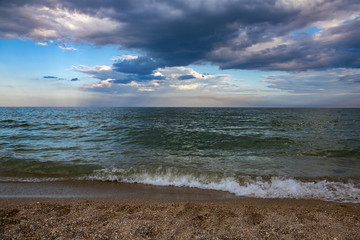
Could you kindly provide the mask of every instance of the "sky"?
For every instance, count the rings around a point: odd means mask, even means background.
[[[0,0],[0,106],[54,106],[173,107],[360,107],[360,2],[353,0],[142,0],[85,0],[81,1],[59,0]]]

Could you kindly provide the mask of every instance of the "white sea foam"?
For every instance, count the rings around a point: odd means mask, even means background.
[[[34,178],[26,177],[28,178],[12,177],[0,177],[0,182],[4,182],[5,183],[9,182],[28,183],[32,183],[49,182],[53,182],[66,180],[66,178]]]
[[[204,174],[198,174],[182,173],[172,168],[166,169],[159,168],[158,170],[153,171],[142,169],[131,169],[127,170],[123,169],[111,168],[113,169],[105,169],[98,171],[87,179],[107,181],[116,181],[120,182],[148,184],[162,186],[194,187],[194,188],[218,190],[230,192],[238,196],[243,196],[263,198],[285,198],[308,199],[316,199],[330,201],[360,203],[360,184],[351,182],[346,183],[340,182],[323,180],[313,181],[303,181],[291,178],[281,177],[273,177],[266,179],[259,177],[254,178],[248,177],[224,177],[212,176]]]

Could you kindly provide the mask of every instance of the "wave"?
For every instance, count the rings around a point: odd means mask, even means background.
[[[95,171],[93,175],[85,177],[88,180],[95,180],[119,182],[148,184],[152,185],[163,186],[191,187],[203,189],[226,191],[239,196],[262,198],[284,198],[307,199],[313,199],[329,201],[344,202],[360,203],[360,183],[350,180],[346,182],[326,180],[307,180],[290,178],[277,176],[267,177],[258,177],[244,176],[236,177],[224,176],[217,174],[186,173],[173,168],[159,168],[155,170],[136,168],[127,169],[108,168]]]

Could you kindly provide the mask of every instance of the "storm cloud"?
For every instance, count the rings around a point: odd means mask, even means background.
[[[130,59],[126,59],[118,60],[113,64],[115,72],[116,71],[131,74],[143,75],[147,75],[152,74],[154,70],[158,69],[158,68],[163,66],[150,58],[141,56],[142,57],[137,57]]]
[[[298,1],[294,0],[256,0],[252,1],[234,0],[212,1],[188,0],[160,1],[133,0],[115,1],[85,1],[33,0],[29,1],[0,1],[0,38],[29,38],[39,42],[51,40],[64,43],[88,43],[98,45],[117,45],[122,49],[136,50],[144,55],[136,59],[124,60],[113,63],[114,70],[140,78],[151,75],[157,68],[163,67],[186,66],[190,64],[210,63],[224,69],[248,69],[294,71],[319,70],[331,68],[360,68],[360,3],[352,0],[335,0],[331,1],[319,0]],[[309,33],[308,28],[319,29],[314,33]]]

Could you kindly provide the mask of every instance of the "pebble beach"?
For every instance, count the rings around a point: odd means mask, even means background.
[[[123,198],[73,198],[69,199],[25,198],[18,198],[14,199],[4,198],[0,200],[0,239],[7,239],[360,239],[360,204],[287,199],[260,199],[246,198],[222,200],[193,200],[189,201]]]

